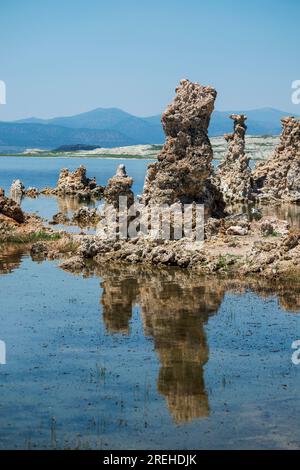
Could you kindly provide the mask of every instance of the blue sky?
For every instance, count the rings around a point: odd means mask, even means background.
[[[216,87],[218,93],[217,110],[246,109],[269,106],[300,114],[300,106],[291,103],[291,82],[300,78],[299,55],[300,44],[299,36],[300,0],[184,0],[109,0],[1,0],[0,55],[0,79],[7,83],[7,105],[0,105],[0,120],[32,116],[45,117],[74,114],[98,107],[118,107],[140,116],[156,114],[162,111],[174,95],[174,89],[181,78],[186,78]]]

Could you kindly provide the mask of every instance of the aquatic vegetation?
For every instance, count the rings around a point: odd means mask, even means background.
[[[50,233],[46,231],[40,230],[41,231],[26,233],[17,233],[13,231],[9,231],[5,234],[0,234],[0,243],[15,243],[22,244],[33,243],[39,241],[51,241],[58,240],[63,236],[58,233]]]

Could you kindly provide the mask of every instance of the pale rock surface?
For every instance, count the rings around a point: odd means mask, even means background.
[[[194,202],[205,205],[207,212],[213,215],[222,215],[224,207],[222,198],[212,179],[213,173],[212,163],[213,153],[208,136],[208,128],[217,93],[213,88],[188,81],[190,80],[181,80],[180,86],[176,88],[176,95],[172,103],[162,115],[162,123],[166,136],[166,142],[157,158],[158,162],[149,164],[145,181],[142,202],[147,205],[159,204],[190,203]]]
[[[283,128],[280,138],[280,143],[276,148],[274,152],[267,161],[257,164],[253,172],[253,177],[256,190],[259,198],[263,200],[274,200],[278,199],[288,202],[300,202],[300,120],[292,117],[286,117],[281,120]]]
[[[252,190],[251,171],[249,165],[249,158],[245,152],[245,135],[247,127],[245,123],[247,117],[244,115],[231,115],[230,117],[234,122],[234,132],[231,134],[225,134],[225,140],[229,143],[228,148],[223,161],[219,165],[217,174],[219,178],[220,189],[226,202],[234,203],[247,202],[252,199]]]
[[[134,200],[134,194],[132,190],[133,179],[127,175],[126,170],[124,164],[120,164],[117,168],[116,174],[111,178],[110,178],[106,187],[104,191],[104,197],[107,203],[113,205],[117,210],[119,207],[119,197],[127,197],[127,207],[129,207],[133,204]]]
[[[20,204],[21,200],[25,193],[25,188],[22,182],[18,179],[16,180],[14,180],[11,186],[10,191],[10,196],[16,203]]]
[[[97,185],[95,178],[91,179],[87,177],[86,172],[86,168],[82,165],[73,172],[72,172],[65,168],[61,170],[58,181],[56,191],[58,195],[76,195],[84,197],[101,197],[103,191],[103,187]]]

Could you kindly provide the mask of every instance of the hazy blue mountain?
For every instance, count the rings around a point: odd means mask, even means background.
[[[19,123],[34,123],[56,125],[71,128],[101,129],[109,129],[131,116],[131,115],[117,108],[97,108],[97,109],[76,115],[70,116],[45,119],[32,118],[16,121]]]
[[[54,148],[64,145],[72,145],[76,144],[87,145],[98,145],[102,147],[114,147],[139,144],[161,144],[165,139],[161,124],[161,114],[148,117],[137,117],[117,108],[98,108],[91,111],[71,116],[48,119],[31,118],[17,121],[13,123],[0,123],[0,147],[14,146],[50,148]],[[246,110],[215,111],[212,116],[209,132],[210,136],[219,136],[232,131],[233,122],[228,118],[231,113],[242,113],[248,116],[248,135],[278,135],[281,130],[280,119],[290,113],[271,108],[260,108],[262,109]]]
[[[135,145],[137,142],[115,130],[84,129],[78,128],[74,129],[55,125],[49,125],[33,123],[8,123],[0,122],[0,148],[14,147],[31,148],[52,149],[64,145],[72,145],[76,144],[87,145],[95,145],[101,147],[109,147],[129,145]]]
[[[246,114],[248,118],[246,123],[248,128],[247,133],[250,135],[278,135],[281,131],[281,118],[290,114],[286,112],[271,108],[260,108],[262,109],[246,110],[216,111],[213,113],[209,130],[210,136],[218,136],[232,131],[232,120],[228,118],[230,114],[238,113],[239,114]]]
[[[164,140],[164,135],[160,121],[160,116],[155,117],[157,121],[152,124],[147,118],[142,118],[134,116],[117,108],[98,108],[89,112],[79,114],[74,116],[45,119],[31,118],[17,121],[17,123],[29,124],[34,123],[61,126],[76,129],[78,128],[112,130],[119,132],[127,136],[132,142],[143,144],[162,143]]]

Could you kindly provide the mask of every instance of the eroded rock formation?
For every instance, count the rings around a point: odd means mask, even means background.
[[[34,198],[33,199],[38,197],[39,195],[39,190],[35,187],[30,187],[25,191],[25,195],[30,198]]]
[[[204,204],[208,212],[214,215],[222,214],[224,207],[221,196],[212,179],[213,170],[212,165],[213,152],[207,132],[217,93],[213,88],[193,83],[188,80],[181,80],[180,85],[176,90],[176,95],[173,102],[162,115],[162,123],[166,136],[166,142],[158,157],[158,162],[149,164],[142,197],[142,202],[147,205],[152,204],[196,203]]]
[[[10,197],[18,204],[20,204],[22,198],[25,193],[25,188],[22,182],[18,179],[16,180],[14,180],[11,186],[10,191]]]
[[[234,132],[231,134],[225,134],[225,139],[229,144],[224,159],[218,167],[218,174],[220,189],[226,202],[234,203],[243,202],[248,202],[252,197],[252,190],[251,171],[249,165],[249,158],[245,153],[245,135],[247,127],[245,123],[247,117],[244,115],[231,115],[230,117],[234,122]]]
[[[280,138],[280,143],[268,160],[257,165],[253,173],[254,184],[258,195],[262,200],[280,199],[287,202],[300,202],[300,120],[292,117],[286,117],[281,120],[283,128]]]
[[[91,179],[87,177],[86,172],[86,168],[82,165],[73,172],[71,172],[65,168],[61,170],[58,181],[56,191],[57,195],[75,195],[83,197],[101,197],[103,194],[103,187],[97,185],[95,178]]]
[[[108,204],[112,204],[116,209],[119,209],[119,197],[127,197],[127,207],[129,207],[133,204],[134,200],[134,194],[132,190],[133,179],[127,175],[126,170],[124,164],[120,164],[117,168],[116,174],[113,177],[109,179],[108,183],[104,191],[104,196]]]
[[[24,221],[24,214],[19,204],[17,203],[12,199],[8,198],[4,196],[0,197],[0,214],[2,214],[7,217],[19,223],[23,223]]]
[[[72,217],[72,222],[78,223],[78,225],[83,227],[86,226],[96,226],[100,219],[99,211],[95,208],[89,208],[84,206],[79,208],[79,209],[75,211]]]

